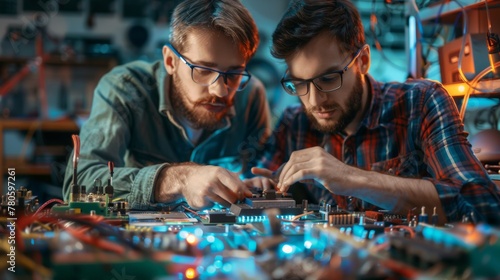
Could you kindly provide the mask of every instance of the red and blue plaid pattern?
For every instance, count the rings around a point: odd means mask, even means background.
[[[472,212],[477,221],[500,224],[500,204],[499,199],[500,191],[490,179],[482,165],[473,154],[455,103],[440,83],[427,80],[409,80],[404,83],[380,83],[367,76],[371,86],[371,105],[356,133],[350,136],[340,133],[326,135],[312,128],[300,104],[287,108],[281,117],[267,146],[261,165],[272,170],[277,169],[282,163],[287,161],[293,151],[316,146],[327,146],[330,153],[338,159],[350,165],[369,170],[405,177],[427,179],[434,183],[449,222],[460,221],[464,215],[469,216]],[[322,188],[307,186],[319,202],[321,200],[343,206],[347,205],[345,197],[335,195]],[[373,209],[372,206],[364,204],[368,208]]]

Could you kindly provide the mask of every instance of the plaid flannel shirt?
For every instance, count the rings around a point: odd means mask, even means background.
[[[500,212],[499,191],[473,153],[454,101],[441,84],[427,80],[409,80],[404,83],[380,83],[368,76],[371,87],[371,104],[356,133],[350,136],[340,133],[326,135],[312,128],[301,105],[292,106],[286,109],[267,145],[261,165],[275,171],[282,163],[287,161],[293,151],[316,146],[326,146],[332,155],[346,164],[360,168],[403,177],[419,178],[431,181],[435,186],[449,222],[460,221],[464,215],[469,216],[472,212],[476,221],[500,224]],[[343,206],[347,205],[346,198],[331,193],[324,188],[308,185],[307,189],[318,200]],[[365,208],[374,208],[364,203]]]

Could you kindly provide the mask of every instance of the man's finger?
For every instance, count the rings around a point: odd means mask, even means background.
[[[263,191],[275,190],[274,189],[274,185],[271,181],[271,180],[264,179],[263,181],[262,179],[262,183]]]
[[[227,200],[229,193],[235,197],[239,200],[245,197],[251,197],[252,193],[247,187],[245,183],[241,180],[240,180],[238,176],[232,172],[225,170],[227,172],[221,172],[218,177],[220,184],[215,187],[218,188],[218,192],[219,196]],[[226,195],[222,194],[226,193]]]
[[[253,167],[251,170],[252,174],[256,175],[261,176],[272,179],[273,173],[274,172],[268,169],[263,168]]]
[[[233,202],[226,199],[218,195],[217,193],[213,192],[208,196],[208,199],[213,203],[217,203],[224,207],[229,208]]]

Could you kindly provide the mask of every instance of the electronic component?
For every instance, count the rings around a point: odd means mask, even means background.
[[[433,225],[437,225],[438,221],[438,216],[436,211],[436,207],[433,208],[433,213],[431,217],[431,224]]]
[[[198,214],[202,223],[207,224],[233,224],[237,222],[237,216],[235,215],[231,212],[225,209],[212,209],[208,210],[205,210],[198,212]]]
[[[15,198],[14,205],[8,203],[8,195],[2,195],[1,200],[1,216],[7,216],[6,212],[8,208],[15,209],[15,213],[28,215],[35,212],[39,206],[39,204],[37,196],[33,196],[32,191],[27,189],[26,187],[21,186],[15,193]]]
[[[78,135],[72,135],[72,138],[74,147],[72,165],[73,163],[73,178],[71,186],[70,201],[79,201],[80,199],[80,191],[81,191],[78,185],[77,178],[77,169],[79,157],[80,149],[80,139]]]
[[[421,209],[421,213],[419,215],[418,222],[421,223],[428,223],[429,221],[427,213],[425,211],[425,206],[422,206]]]
[[[182,212],[154,212],[134,211],[129,213],[129,225],[135,227],[154,227],[166,225],[191,225],[196,223],[199,221],[195,218],[190,218],[186,213]]]
[[[281,215],[296,215],[304,213],[302,207],[297,207],[296,202],[290,197],[286,197],[281,193],[277,193],[274,191],[264,191],[261,197],[246,198],[243,203],[233,204],[231,205],[230,210],[234,215],[239,216],[261,216],[264,210],[271,208],[276,208],[280,210]]]
[[[110,175],[110,177],[108,180],[108,184],[105,188],[104,190],[106,195],[111,199],[112,199],[114,191],[113,184],[114,165],[115,164],[111,161],[108,162],[108,167]]]
[[[465,37],[466,42],[464,48],[462,62],[462,69],[467,78],[471,80],[484,69],[486,69],[490,64],[488,60],[488,50],[486,42],[486,34],[482,33],[476,34],[465,34],[466,38]],[[460,49],[462,48],[462,38],[458,38],[447,43],[438,49],[439,53],[439,64],[440,66],[442,83],[446,84],[462,82],[458,70],[458,65]]]

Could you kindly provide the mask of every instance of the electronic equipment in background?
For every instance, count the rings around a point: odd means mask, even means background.
[[[1,212],[0,216],[7,216],[9,209],[13,209],[17,215],[29,215],[33,213],[37,210],[39,206],[39,202],[37,196],[33,195],[31,190],[29,190],[23,186],[16,190],[14,196],[2,195],[1,200],[0,208]],[[12,198],[10,197],[15,198],[13,202],[8,199]]]
[[[490,65],[487,43],[487,37],[485,33],[480,33],[476,34],[465,34],[466,38],[461,65],[462,71],[468,80],[473,80],[475,76],[488,67],[492,67]],[[442,83],[444,84],[459,83],[463,81],[460,77],[458,65],[460,52],[462,45],[462,38],[458,38],[442,46],[438,49]],[[484,76],[484,79],[492,78],[492,74]]]

